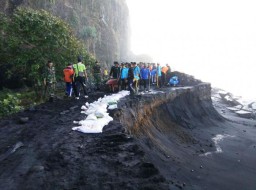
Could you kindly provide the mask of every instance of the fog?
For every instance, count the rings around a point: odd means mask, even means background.
[[[192,75],[207,82],[211,82],[213,87],[218,87],[248,99],[256,99],[256,33],[256,2],[247,0],[217,0],[213,1],[207,0],[141,0],[126,0],[128,4],[130,12],[131,28],[132,33],[131,46],[132,51],[136,54],[148,54],[157,62],[164,64],[169,63],[172,69],[182,71]]]

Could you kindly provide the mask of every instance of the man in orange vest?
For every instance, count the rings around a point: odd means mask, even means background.
[[[72,86],[74,75],[74,71],[71,63],[69,63],[67,67],[63,70],[64,78],[64,82],[66,82],[66,92],[65,94],[69,97],[73,96],[72,95],[72,90],[73,90]]]

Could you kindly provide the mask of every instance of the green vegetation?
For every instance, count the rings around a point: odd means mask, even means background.
[[[36,100],[35,92],[33,91],[25,90],[17,92],[12,91],[7,89],[3,89],[5,90],[1,91],[0,98],[0,108],[1,106],[0,113],[0,118],[6,116],[10,114],[16,113],[29,106],[32,106],[36,104],[36,102],[39,103],[37,99]]]
[[[80,32],[81,37],[85,39],[90,38],[96,39],[97,35],[97,29],[93,26],[94,27],[89,26],[85,26],[84,28],[83,26],[81,33]]]
[[[91,65],[95,62],[95,58],[89,54],[87,52],[83,44],[75,36],[71,28],[66,22],[44,10],[35,10],[28,8],[17,8],[11,17],[0,13],[0,64],[1,68],[0,75],[0,89],[2,85],[7,88],[20,88],[26,86],[32,87],[37,96],[39,96],[42,88],[42,74],[48,60],[52,60],[56,68],[57,73],[56,74],[58,79],[62,79],[63,74],[62,71],[68,62],[76,62],[78,56],[82,56],[87,66]],[[1,112],[8,113],[12,113],[18,111],[21,107],[18,106],[19,100],[23,98],[17,94],[10,94],[0,97]],[[53,3],[56,1],[50,1]]]
[[[0,57],[2,58],[1,62],[7,65],[7,70],[5,76],[8,79],[18,75],[20,80],[29,80],[34,86],[41,80],[41,73],[48,59],[52,60],[55,65],[56,69],[62,71],[63,67],[69,62],[75,62],[78,55],[83,55],[85,62],[90,61],[92,59],[83,46],[74,35],[73,32],[67,23],[59,18],[52,15],[48,12],[43,10],[38,11],[27,8],[18,8],[10,19],[4,15],[1,15],[0,25],[2,29],[1,34],[1,48]],[[59,75],[63,75],[61,71]]]

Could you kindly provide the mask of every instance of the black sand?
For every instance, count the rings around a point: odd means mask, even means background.
[[[210,88],[208,84],[204,84],[188,89],[179,88],[175,89],[163,89],[165,93],[150,95],[138,96],[132,99],[126,98],[119,103],[119,109],[111,112],[115,120],[105,127],[103,134],[83,134],[72,130],[74,120],[82,120],[85,116],[80,113],[80,108],[85,102],[85,98],[78,101],[70,100],[58,100],[53,103],[48,103],[7,118],[0,121],[0,189],[119,189],[213,189],[237,189],[256,190],[256,120],[242,119],[233,115],[225,107],[221,102],[214,102],[217,112],[213,107],[210,97]],[[202,155],[208,152],[214,152],[216,148],[212,138],[219,134],[232,136],[220,141],[219,145],[223,151],[222,153],[213,153],[207,156]],[[20,117],[29,117],[28,121],[21,124]],[[92,102],[100,96],[95,94],[88,102]],[[225,115],[220,115],[217,111],[226,109]]]

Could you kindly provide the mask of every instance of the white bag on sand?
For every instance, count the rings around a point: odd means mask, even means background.
[[[117,107],[117,103],[119,99],[127,95],[129,95],[129,91],[122,91],[117,94],[115,94],[108,96],[105,95],[104,98],[100,98],[96,101],[89,104],[87,101],[84,107],[81,108],[85,111],[81,111],[87,115],[88,115],[85,120],[82,120],[78,122],[73,122],[76,124],[81,125],[77,127],[74,127],[71,129],[85,133],[101,133],[103,129],[104,126],[108,125],[110,121],[113,121],[113,118],[108,115],[107,110],[107,106],[109,110],[110,109],[116,109]]]
[[[114,105],[110,105],[108,108],[109,110],[113,110],[118,108],[117,105],[118,104],[112,104]]]
[[[108,105],[112,105],[117,104],[117,101],[113,100],[112,100],[108,102]]]
[[[96,111],[95,114],[96,117],[99,118],[103,118],[104,116],[104,114],[102,112],[98,111]]]
[[[96,118],[95,114],[91,114],[87,116],[86,119],[87,120],[97,120],[97,116]]]

